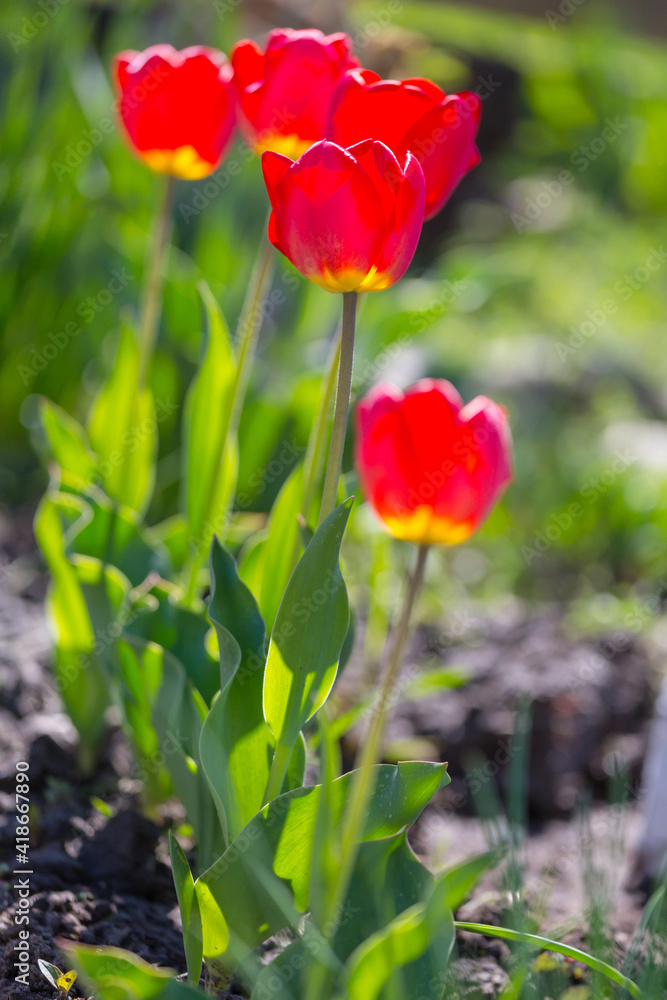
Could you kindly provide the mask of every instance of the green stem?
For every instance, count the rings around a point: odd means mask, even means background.
[[[319,520],[320,525],[334,509],[341,469],[347,424],[352,380],[357,292],[345,292],[343,296],[343,314],[336,400],[330,448]]]
[[[374,792],[376,777],[373,767],[381,760],[382,743],[396,683],[408,634],[413,607],[422,585],[429,545],[420,545],[414,570],[408,582],[398,622],[391,640],[376,707],[367,735],[356,760],[348,806],[343,821],[340,856],[337,877],[327,915],[327,923],[329,927],[336,923],[336,915],[345,899],[348,889],[363,832],[370,800]]]
[[[280,795],[287,771],[292,751],[291,747],[281,744],[277,744],[264,796],[263,805],[265,805]]]
[[[161,312],[166,263],[172,230],[172,206],[175,187],[175,178],[169,175],[166,179],[161,203],[155,222],[148,258],[141,308],[139,327],[139,347],[140,351],[139,370],[139,386],[142,387],[148,376],[155,345]]]
[[[341,344],[340,329],[336,335],[336,342],[329,361],[321,396],[320,405],[310,434],[304,462],[304,487],[302,505],[302,515],[307,520],[321,474],[324,460],[324,453],[327,429],[336,386],[337,375],[340,362]]]
[[[263,315],[263,307],[272,281],[275,264],[275,251],[269,240],[266,226],[251,275],[236,329],[236,372],[232,390],[232,397],[224,439],[224,449],[237,431]],[[192,608],[196,599],[200,571],[208,555],[207,546],[200,546],[191,558],[187,576],[188,582],[185,598],[186,605]],[[224,450],[219,461],[224,460]]]

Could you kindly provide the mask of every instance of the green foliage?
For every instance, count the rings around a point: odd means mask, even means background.
[[[198,287],[207,315],[207,334],[201,366],[188,392],[185,407],[184,443],[184,505],[194,549],[193,557],[195,568],[206,551],[214,533],[225,530],[229,508],[234,494],[237,462],[235,440],[229,434],[236,384],[237,369],[226,324],[217,302],[206,284],[202,281]]]
[[[108,380],[102,387],[93,404],[88,426],[90,442],[100,459],[97,467],[104,490],[111,499],[142,513],[149,503],[154,483],[154,464],[157,445],[157,416],[151,388],[138,385],[140,362],[139,347],[133,330],[128,324],[122,323],[114,364]]]
[[[227,850],[195,883],[202,911],[204,930],[204,959],[210,961],[218,959],[228,950],[251,949],[271,934],[298,922],[298,914],[308,910],[312,850],[322,786],[306,786],[288,792],[269,803],[244,829]],[[363,841],[382,841],[395,835],[414,821],[436,790],[448,780],[446,765],[413,762],[378,766],[376,787],[365,826]],[[351,777],[345,774],[333,783],[331,792],[330,835],[340,825]],[[205,913],[216,913],[212,935],[208,935]]]
[[[96,1000],[196,1000],[204,995],[200,991],[175,981],[171,970],[157,969],[130,952],[115,947],[94,947],[68,942],[62,946],[69,960],[75,966],[82,978],[95,992]]]
[[[603,961],[569,945],[537,935],[520,932],[510,928],[472,922],[466,922],[456,921],[456,927],[466,930],[493,936],[499,938],[518,942],[549,950],[578,961],[599,973],[626,990],[634,997],[638,998],[642,995],[634,982]]]
[[[282,785],[281,775],[303,726],[325,701],[334,683],[341,651],[349,626],[349,610],[347,594],[338,563],[340,548],[352,501],[345,501],[326,519],[312,538],[288,583],[275,620],[268,651],[264,679],[264,711],[267,722],[276,740],[276,754],[272,771],[279,778],[270,785],[270,792],[276,794]]]

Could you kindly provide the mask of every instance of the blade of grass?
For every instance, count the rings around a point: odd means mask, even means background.
[[[472,922],[455,921],[455,926],[459,929],[487,935],[498,938],[531,945],[544,950],[552,951],[580,962],[595,971],[600,973],[613,982],[627,990],[633,997],[640,998],[641,996],[638,986],[631,980],[620,972],[601,960],[567,944],[537,935],[521,932],[508,928]]]

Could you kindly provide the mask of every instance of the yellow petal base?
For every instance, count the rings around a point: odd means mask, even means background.
[[[272,151],[286,156],[294,160],[298,159],[313,144],[315,140],[305,140],[296,134],[284,135],[274,134],[257,139],[254,144],[255,151],[259,155],[266,151]]]
[[[333,293],[338,293],[351,291],[364,292],[371,292],[384,290],[393,283],[392,277],[385,272],[380,272],[373,266],[368,273],[352,269],[333,272],[326,268],[320,271],[308,274],[307,277],[315,284]]]
[[[215,165],[203,160],[192,146],[186,145],[173,150],[162,150],[158,149],[143,151],[139,154],[150,169],[159,174],[169,174],[185,180],[198,180],[207,176],[215,169]]]
[[[398,518],[385,515],[378,515],[386,529],[397,539],[418,544],[441,544],[452,545],[459,544],[467,540],[474,533],[475,525],[470,521],[458,522],[436,515],[431,507],[422,506],[404,517]]]

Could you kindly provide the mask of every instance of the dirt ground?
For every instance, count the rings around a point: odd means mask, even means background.
[[[394,746],[414,742],[450,761],[452,783],[426,811],[412,836],[415,849],[436,870],[487,848],[485,825],[473,814],[492,787],[507,795],[512,753],[509,741],[518,696],[528,694],[534,700],[527,810],[530,834],[520,849],[528,898],[542,917],[542,933],[569,931],[569,942],[581,943],[592,891],[612,918],[615,945],[621,955],[635,926],[644,897],[634,886],[632,844],[637,840],[638,812],[633,796],[639,776],[653,696],[651,667],[638,642],[629,639],[620,652],[608,658],[601,643],[580,643],[569,638],[558,608],[528,616],[519,608],[497,620],[476,621],[471,631],[445,648],[429,630],[416,634],[406,667],[408,673],[426,651],[441,664],[464,664],[472,679],[465,687],[397,706],[389,735]],[[72,750],[76,738],[49,681],[49,640],[41,598],[44,584],[28,574],[20,595],[0,585],[0,996],[9,1000],[52,998],[52,989],[36,968],[37,957],[59,964],[57,937],[128,948],[151,962],[183,971],[185,967],[176,901],[164,845],[165,826],[142,817],[136,810],[136,788],[128,778],[130,761],[120,733],[111,733],[106,762],[88,784],[78,778]],[[16,898],[12,888],[14,863],[14,788],[16,760],[29,761],[35,841],[31,851],[31,968],[29,988],[15,982]],[[507,978],[499,963],[505,953],[502,943],[463,933],[450,995],[496,997]],[[509,898],[497,871],[487,878],[458,914],[461,919],[497,922]],[[622,758],[629,777],[622,789],[627,804],[613,807],[602,802],[612,763]],[[598,798],[589,814],[589,836],[582,837],[582,821],[574,807],[586,787]],[[111,819],[94,807],[93,796],[115,803]],[[346,757],[354,753],[355,733],[349,735]]]

